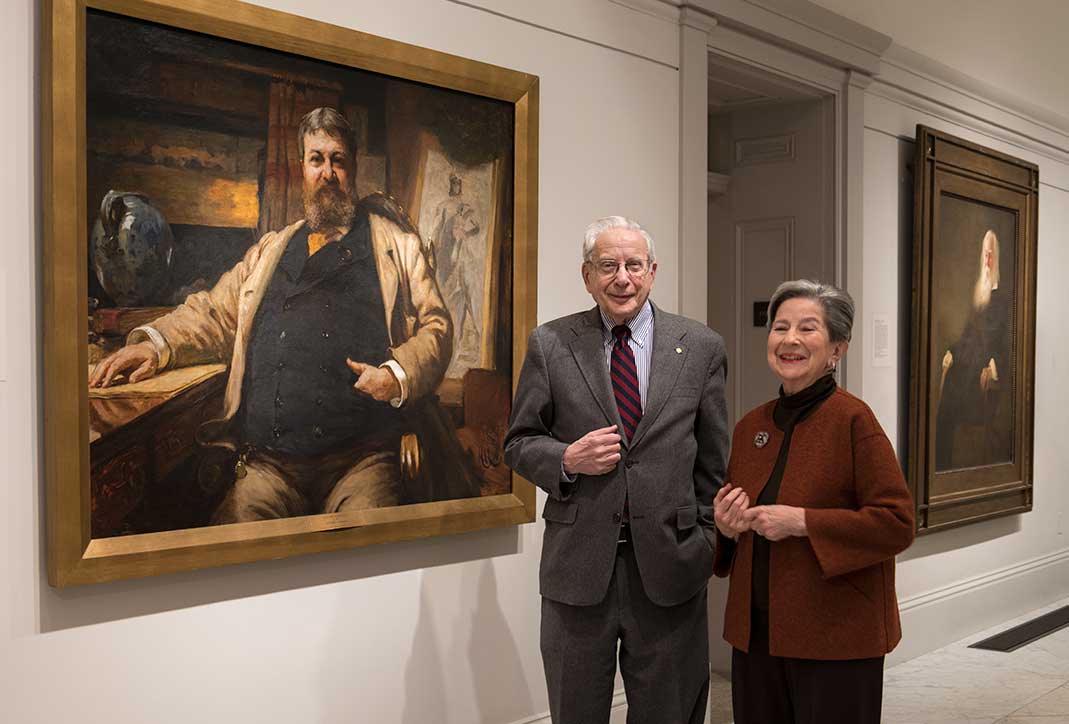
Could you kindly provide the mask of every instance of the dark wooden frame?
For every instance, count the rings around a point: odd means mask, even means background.
[[[509,494],[362,511],[105,538],[92,538],[88,426],[86,278],[86,90],[85,86],[86,8],[92,8],[508,102],[514,105],[513,246],[513,386],[518,376],[527,338],[536,320],[538,77],[231,0],[45,0],[41,5],[42,50],[41,139],[43,257],[44,421],[44,457],[47,485],[49,584],[58,587],[143,576],[533,522],[536,496],[533,485],[514,475]]]
[[[1038,177],[1038,166],[924,126],[918,126],[915,162],[915,190],[909,455],[908,478],[916,506],[918,532],[930,532],[1033,509],[1033,440]],[[1015,332],[1011,348],[1016,372],[1012,395],[1012,462],[936,472],[935,429],[937,410],[930,390],[943,369],[933,350],[934,305],[939,302],[939,279],[934,278],[933,259],[941,228],[940,202],[943,194],[1008,211],[1016,216],[1013,316]]]

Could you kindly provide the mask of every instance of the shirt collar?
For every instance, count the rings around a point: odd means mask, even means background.
[[[625,323],[631,329],[631,338],[640,348],[644,348],[648,340],[653,327],[654,315],[651,301],[647,299],[637,314]],[[616,325],[599,306],[606,344],[613,340],[612,330]]]

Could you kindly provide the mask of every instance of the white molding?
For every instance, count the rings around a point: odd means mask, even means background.
[[[913,609],[940,603],[947,599],[987,586],[1003,582],[1015,577],[1038,571],[1043,568],[1061,563],[1069,564],[1069,547],[991,571],[929,591],[916,594],[899,600],[900,612],[905,613]],[[1066,578],[1066,589],[1069,593],[1069,578]]]
[[[545,0],[541,2],[530,2],[526,0],[445,0],[451,3],[525,25],[543,31],[629,55],[678,70],[678,10],[672,10],[672,3],[663,3],[656,0],[609,0],[605,2],[574,2],[570,0]],[[661,4],[666,8],[668,15],[660,9]]]
[[[901,599],[899,603],[904,637],[898,648],[889,656],[888,665],[899,663],[1017,617],[1069,595],[1069,547],[922,593]]]
[[[878,71],[881,56],[891,42],[891,38],[806,0],[691,0],[687,4],[714,16],[722,26],[737,29],[747,34],[772,39],[776,44],[790,47],[808,56],[841,68],[851,68],[872,74]]]
[[[864,319],[866,302],[864,292],[864,197],[863,190],[864,168],[865,89],[871,82],[870,75],[849,69],[845,74],[841,91],[837,96],[837,161],[841,164],[837,175],[836,196],[841,205],[838,216],[836,274],[837,284],[853,296],[855,304],[855,319]],[[846,355],[841,373],[841,384],[852,393],[864,398],[865,359],[863,355]],[[864,349],[867,333],[864,325],[856,325],[852,342],[858,349]]]
[[[709,33],[701,24],[687,21],[694,14],[684,7],[679,26],[679,187],[679,268],[678,313],[704,323],[708,320],[708,123],[708,51]]]
[[[823,94],[840,92],[845,78],[844,70],[822,61],[811,58],[799,52],[764,38],[758,37],[721,24],[709,37],[709,49],[715,54],[740,61],[747,65],[768,71],[777,76],[788,79],[807,87],[819,90]]]
[[[711,33],[719,24],[716,18],[702,10],[689,5],[686,5],[681,8],[679,15],[679,21],[681,25],[693,28],[705,33]]]
[[[681,0],[608,0],[613,3],[650,16],[675,23],[679,20]]]
[[[887,86],[875,82],[868,92],[866,101],[865,128],[910,142],[914,142],[916,125],[921,123],[948,131],[969,140],[1021,158],[1040,165],[1040,186],[1052,187],[1064,191],[1069,191],[1069,154],[1060,152],[1043,144],[1037,144],[1015,132],[949,106],[934,103],[907,91],[887,92]]]
[[[955,86],[961,75],[953,71],[951,76],[937,77],[929,74],[936,66],[934,62],[925,69],[909,67],[897,61],[884,63],[881,71],[867,91],[870,97],[884,100],[974,131],[986,137],[1009,145],[1011,154],[1019,155],[1022,149],[1034,155],[1029,160],[1045,159],[1069,166],[1069,127],[1064,131],[1048,123],[1052,119],[1037,120],[1026,111],[1007,108],[995,101],[981,97],[971,88]],[[878,113],[876,103],[866,115],[866,126],[912,139],[915,133],[916,113],[909,114],[913,122],[904,124],[892,114]],[[1041,172],[1042,181],[1045,174],[1044,168]]]
[[[893,43],[882,59],[884,64],[907,72],[1006,113],[1039,128],[1047,130],[1056,136],[1069,140],[1069,118],[983,81],[902,46]]]

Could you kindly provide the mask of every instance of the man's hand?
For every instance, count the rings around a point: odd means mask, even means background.
[[[770,541],[778,541],[792,536],[803,537],[808,535],[805,519],[805,513],[803,508],[781,505],[768,505],[751,507],[743,513],[753,531]]]
[[[579,473],[590,475],[598,475],[610,472],[621,459],[620,448],[620,435],[616,433],[617,426],[613,425],[591,431],[567,447],[562,460],[565,473],[572,475]]]
[[[990,358],[988,364],[981,370],[980,377],[980,386],[982,391],[986,393],[992,389],[999,380],[997,367],[993,358]]]
[[[101,361],[95,366],[90,376],[89,387],[107,387],[111,385],[115,377],[121,373],[133,370],[127,377],[127,382],[133,383],[153,376],[158,370],[159,359],[155,348],[150,341],[125,346]]]
[[[714,500],[714,520],[718,529],[724,536],[733,540],[737,540],[740,534],[751,528],[745,514],[750,504],[749,498],[740,487],[734,487],[729,483],[721,487]]]
[[[382,368],[346,358],[346,362],[349,367],[359,377],[352,387],[358,392],[381,402],[389,402],[394,398],[400,397],[401,391],[399,382],[391,371],[387,368]]]

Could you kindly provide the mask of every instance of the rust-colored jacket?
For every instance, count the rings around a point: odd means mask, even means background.
[[[773,656],[828,660],[879,657],[891,651],[902,637],[894,581],[895,555],[909,546],[914,536],[914,508],[892,446],[866,403],[838,388],[814,413],[795,427],[777,503],[805,508],[808,537],[793,537],[771,544],[769,567],[769,649]],[[774,400],[748,413],[736,426],[726,481],[743,488],[753,504],[771,474],[784,436],[773,422]],[[723,637],[742,652],[749,649],[753,550],[753,532],[745,532],[734,546],[719,533],[714,573],[731,577]],[[767,444],[758,448],[754,437],[761,431],[769,435]]]

